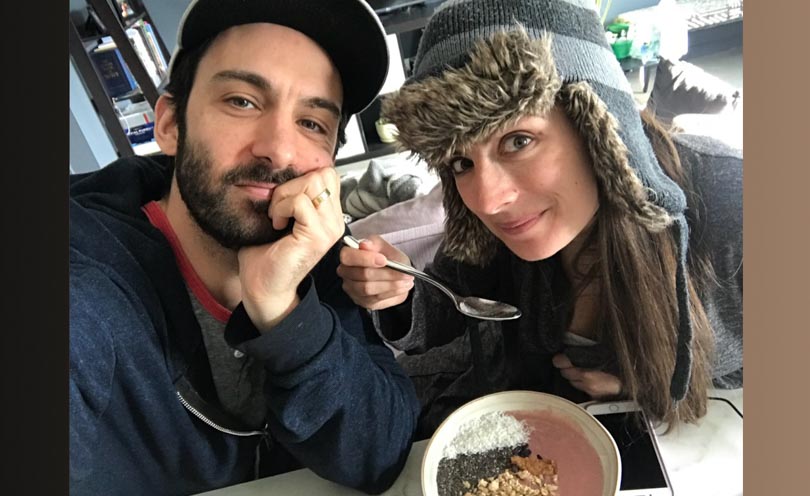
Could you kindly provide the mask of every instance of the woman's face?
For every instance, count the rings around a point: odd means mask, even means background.
[[[589,155],[581,138],[564,112],[556,106],[544,117],[526,116],[509,128],[473,145],[450,161],[455,177],[456,186],[466,206],[517,256],[528,261],[541,260],[552,256],[570,244],[591,222],[598,208],[598,190]]]

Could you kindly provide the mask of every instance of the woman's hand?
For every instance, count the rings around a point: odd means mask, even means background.
[[[594,399],[604,399],[614,397],[620,395],[622,391],[622,383],[619,378],[611,374],[598,370],[575,367],[570,360],[565,354],[557,354],[552,359],[553,365],[560,370],[561,375],[565,378],[576,388],[586,393]]]
[[[387,259],[410,265],[408,257],[377,235],[372,235],[367,239],[361,240],[360,249],[345,247],[341,248],[340,259],[341,263],[336,271],[343,280],[343,288],[356,304],[371,310],[379,310],[395,306],[404,302],[413,286],[414,277],[385,267]]]

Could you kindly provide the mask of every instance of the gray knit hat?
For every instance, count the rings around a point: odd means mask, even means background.
[[[679,262],[676,276],[679,322],[676,362],[671,384],[671,395],[676,401],[684,398],[690,381],[692,332],[685,268],[689,231],[685,218],[686,200],[683,191],[663,172],[646,137],[629,84],[606,39],[605,33],[592,0],[448,0],[434,12],[421,38],[411,78],[398,91],[382,101],[382,115],[397,125],[399,145],[421,156],[441,176],[446,214],[444,248],[447,256],[466,263],[484,265],[492,259],[500,242],[464,204],[459,195],[447,160],[464,147],[508,127],[525,115],[542,115],[560,102],[588,146],[598,184],[607,202],[627,212],[637,222],[655,233],[673,225],[677,232]]]

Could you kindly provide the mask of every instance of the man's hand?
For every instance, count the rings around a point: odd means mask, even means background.
[[[358,305],[371,310],[378,310],[398,305],[406,300],[409,292],[413,287],[414,277],[385,267],[387,258],[401,263],[410,264],[408,257],[377,235],[373,235],[362,241],[359,249],[345,247],[341,248],[340,259],[341,263],[338,268],[337,273],[343,280],[343,289]]]
[[[251,320],[262,333],[268,331],[293,310],[298,303],[297,289],[300,283],[344,233],[345,226],[340,203],[339,177],[333,167],[315,170],[277,186],[273,192],[268,214],[275,229],[283,229],[291,220],[295,221],[291,233],[270,244],[243,248],[238,251],[239,271],[242,293],[242,301]],[[330,195],[318,203],[312,200],[328,189]]]
[[[598,370],[578,368],[573,365],[568,357],[564,354],[558,354],[553,357],[552,361],[553,365],[559,369],[562,376],[568,380],[574,387],[590,395],[594,399],[604,399],[617,396],[622,392],[622,383],[619,378],[611,374]]]

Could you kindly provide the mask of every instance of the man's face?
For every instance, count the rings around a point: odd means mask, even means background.
[[[268,243],[277,237],[267,213],[274,188],[279,184],[314,169],[332,166],[342,99],[342,87],[338,72],[324,51],[305,35],[285,27],[269,24],[249,24],[228,29],[216,39],[200,62],[188,102],[185,130],[178,130],[176,157],[176,177],[180,194],[193,218],[206,233],[228,248]]]
[[[240,185],[253,183],[278,185],[299,175],[292,167],[273,171],[260,161],[239,165],[233,168],[216,180],[213,176],[214,165],[210,151],[203,144],[190,144],[185,133],[181,133],[176,160],[176,176],[180,193],[191,215],[204,232],[216,240],[224,247],[234,249],[245,246],[266,244],[276,239],[280,232],[273,229],[268,214],[270,198],[249,198],[243,201],[237,200],[226,201],[230,190]],[[243,204],[251,209],[252,213],[246,212]]]

